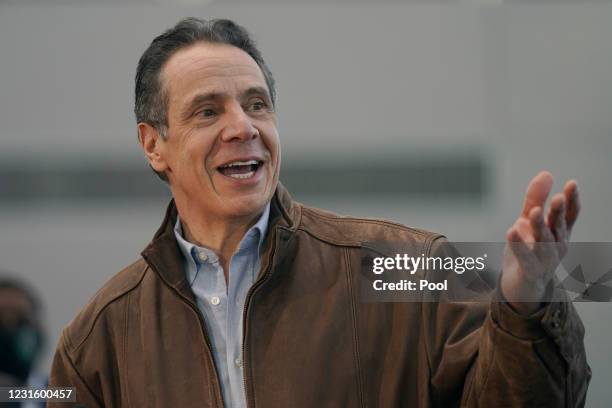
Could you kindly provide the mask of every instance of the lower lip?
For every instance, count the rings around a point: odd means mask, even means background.
[[[264,165],[263,163],[255,170],[254,174],[247,178],[236,178],[229,176],[227,176],[218,170],[216,170],[217,174],[221,176],[225,180],[230,182],[236,186],[249,186],[257,184],[261,180],[263,176],[263,169]]]

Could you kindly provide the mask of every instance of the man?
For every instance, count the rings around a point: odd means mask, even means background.
[[[500,288],[489,303],[364,303],[359,289],[362,245],[366,242],[401,243],[408,253],[444,254],[444,236],[383,221],[341,217],[295,203],[279,182],[280,159],[273,76],[245,30],[230,21],[186,19],[154,40],[139,61],[136,78],[136,111],[139,139],[151,168],[169,184],[173,197],[164,221],[140,259],[111,279],[63,332],[50,374],[52,386],[75,386],[78,402],[87,406],[182,407],[325,407],[582,406],[590,374],[582,344],[583,328],[571,304],[564,302],[518,302],[524,299],[544,300],[551,278],[551,267],[561,255],[579,211],[577,184],[572,180],[552,200],[547,214],[543,207],[552,187],[551,175],[543,171],[528,186],[523,211],[506,236],[516,245],[506,254]],[[530,244],[535,241],[558,242],[544,251]]]
[[[0,275],[0,387],[6,387],[19,388],[31,386],[44,386],[47,379],[41,378],[34,373],[34,368],[38,359],[42,353],[44,345],[44,334],[41,321],[41,304],[38,296],[29,286],[17,279]],[[31,402],[2,403],[2,407],[20,407],[24,408],[40,406],[41,405]]]

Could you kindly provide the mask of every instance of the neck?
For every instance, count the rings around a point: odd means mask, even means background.
[[[229,261],[238,248],[240,242],[249,228],[253,226],[261,215],[261,213],[251,215],[243,217],[237,217],[229,219],[221,219],[218,217],[208,215],[197,208],[186,205],[181,205],[175,201],[179,215],[180,215],[184,238],[188,241],[198,246],[207,248],[215,252],[219,257],[222,265],[227,265]]]

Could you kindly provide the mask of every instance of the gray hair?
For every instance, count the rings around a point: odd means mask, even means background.
[[[155,128],[162,138],[166,138],[168,124],[167,119],[168,95],[161,83],[160,74],[165,63],[179,50],[199,42],[205,42],[232,45],[244,51],[251,56],[260,68],[264,76],[273,105],[275,105],[276,96],[275,83],[273,76],[256,45],[246,29],[230,20],[226,19],[205,20],[191,17],[181,20],[176,25],[154,39],[139,60],[135,78],[135,103],[134,110],[137,122],[147,123]],[[162,180],[168,181],[165,174],[156,173]]]

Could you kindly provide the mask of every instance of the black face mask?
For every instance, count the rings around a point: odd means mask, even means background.
[[[8,374],[25,383],[28,377],[36,359],[42,349],[43,339],[42,333],[36,328],[30,325],[22,325],[16,329],[10,330],[0,326],[0,372]]]

